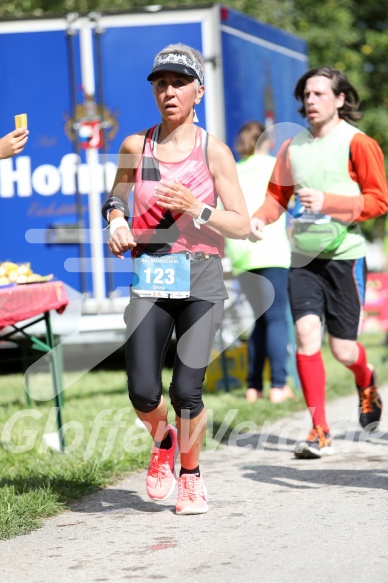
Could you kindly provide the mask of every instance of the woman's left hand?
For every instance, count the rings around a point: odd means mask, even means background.
[[[173,182],[165,180],[161,180],[155,188],[155,195],[158,199],[157,204],[164,208],[181,213],[187,213],[196,218],[200,213],[203,205],[194,196],[188,188],[178,182]]]

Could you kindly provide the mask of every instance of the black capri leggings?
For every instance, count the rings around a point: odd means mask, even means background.
[[[213,302],[205,300],[151,300],[146,298],[132,297],[124,315],[127,326],[127,338],[125,346],[125,352],[129,397],[134,407],[141,412],[150,412],[159,406],[162,393],[162,382],[161,375],[168,346],[175,328],[177,347],[173,368],[173,375],[169,391],[171,402],[177,416],[182,417],[182,410],[186,410],[185,417],[194,418],[200,414],[204,407],[202,399],[202,386],[214,338],[221,322],[224,301],[220,300]]]

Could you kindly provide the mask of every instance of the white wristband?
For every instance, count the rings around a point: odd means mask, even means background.
[[[123,217],[116,217],[110,221],[109,226],[110,232],[110,236],[112,237],[116,230],[120,227],[126,227],[129,231],[129,226],[127,220]]]

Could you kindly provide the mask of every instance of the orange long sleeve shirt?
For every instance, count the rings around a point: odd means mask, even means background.
[[[320,212],[331,216],[345,223],[360,222],[383,215],[388,211],[388,187],[385,173],[383,153],[375,140],[362,133],[356,133],[350,143],[348,169],[350,178],[358,183],[362,196],[345,196],[334,193],[324,192],[324,203]],[[288,150],[291,140],[286,140],[280,149],[271,179],[269,183],[266,198],[263,204],[253,215],[268,224],[277,220],[287,207],[290,199],[295,191],[295,182],[292,173]]]

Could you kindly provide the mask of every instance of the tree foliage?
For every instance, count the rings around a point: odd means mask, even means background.
[[[344,71],[359,92],[365,115],[359,127],[378,141],[388,158],[388,42],[388,15],[385,2],[378,0],[334,0],[323,0],[319,3],[313,0],[226,0],[230,7],[304,38],[308,44],[309,60],[311,67],[327,64]],[[46,16],[71,12],[87,13],[96,10],[107,12],[129,10],[152,5],[152,1],[145,0],[3,0],[0,7],[0,18],[35,16]],[[179,7],[187,5],[198,5],[197,0],[183,0],[179,2],[168,0],[156,0],[160,6]]]

